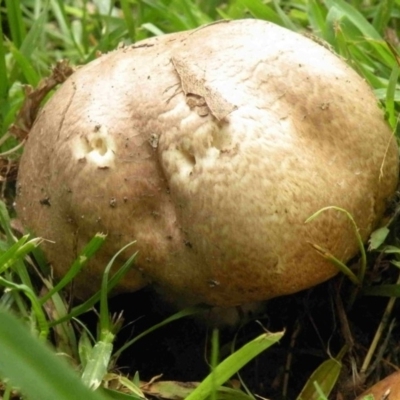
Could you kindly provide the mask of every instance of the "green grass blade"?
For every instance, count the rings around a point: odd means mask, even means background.
[[[68,355],[73,359],[78,360],[78,348],[77,341],[76,332],[71,323],[71,320],[62,324],[53,327],[53,335],[55,346],[57,349],[57,351]],[[59,293],[55,293],[51,298],[52,304],[49,308],[45,307],[45,310],[51,310],[47,312],[49,320],[53,320],[60,316],[63,316],[67,314],[67,306],[64,299]],[[45,280],[44,283],[51,287],[50,283]]]
[[[16,240],[12,231],[10,217],[8,213],[7,208],[4,202],[0,200],[0,224],[1,228],[5,231],[8,243],[10,244],[15,242]]]
[[[338,259],[333,255],[326,249],[316,244],[312,243],[310,243],[310,244],[319,255],[324,258],[332,264],[342,273],[350,279],[353,284],[357,286],[361,286],[363,282],[359,280],[359,279],[352,271],[349,267]]]
[[[82,328],[82,332],[81,332],[78,344],[78,351],[80,364],[83,370],[85,369],[89,361],[91,354],[93,348],[91,340],[87,331],[87,329],[84,325]],[[80,321],[79,323],[83,325]]]
[[[6,67],[6,55],[7,53],[4,44],[3,36],[2,23],[0,23],[0,134],[4,133],[3,132],[3,123],[5,112],[6,101],[8,96],[9,82],[8,75]]]
[[[283,24],[282,20],[276,12],[261,0],[238,0],[239,4],[248,9],[252,16],[256,18],[266,20],[277,24],[282,26]]]
[[[108,336],[110,329],[111,331],[111,326],[108,308],[108,299],[109,287],[108,289],[109,281],[109,275],[112,267],[119,255],[124,252],[124,251],[135,243],[135,241],[129,243],[122,248],[115,254],[107,265],[103,274],[102,281],[100,299],[100,323],[101,331],[104,332]],[[133,262],[134,257],[130,257],[131,262],[129,265]]]
[[[28,33],[25,37],[19,49],[23,55],[27,58],[29,58],[38,46],[39,40],[44,30],[47,21],[48,7],[46,6],[42,11],[39,16],[34,22],[31,27]]]
[[[129,0],[121,0],[121,7],[124,17],[124,21],[126,25],[129,35],[130,39],[132,43],[135,43],[136,39],[136,26],[133,12],[132,11]]]
[[[79,378],[66,362],[63,362],[61,358],[56,356],[46,345],[33,337],[22,323],[0,308],[0,373],[3,378],[7,378],[32,400],[69,400],[74,399],[97,400],[108,400],[104,395],[92,391],[83,385]]]
[[[8,20],[7,18],[8,23],[11,33],[11,38],[16,47],[20,48],[23,42],[26,35],[26,29],[23,18],[20,0],[7,0],[5,1]]]
[[[174,7],[184,13],[188,22],[188,27],[195,28],[201,25],[211,23],[212,19],[201,11],[199,7],[194,2],[190,2],[186,0],[174,0]]]
[[[395,130],[397,122],[397,113],[395,109],[395,97],[396,87],[398,80],[400,72],[399,66],[396,63],[389,78],[389,83],[387,88],[386,99],[386,113],[388,117],[388,121],[392,129]]]
[[[384,226],[382,227],[377,229],[371,233],[369,241],[369,245],[368,250],[375,250],[379,248],[385,241],[390,231],[387,227],[388,226]]]
[[[27,57],[17,48],[11,43],[9,43],[9,47],[12,54],[17,64],[21,70],[26,80],[31,86],[36,87],[40,80],[40,76],[36,71],[31,62],[29,57]]]
[[[342,368],[342,363],[335,359],[330,359],[325,361],[312,373],[297,399],[298,400],[320,400],[320,392],[317,387],[322,391],[325,396],[329,396],[337,381]],[[316,384],[318,385],[316,388]]]
[[[375,28],[380,34],[384,34],[384,31],[388,24],[388,23],[391,18],[393,8],[394,4],[394,0],[380,0],[378,3],[377,11],[375,14],[373,19],[372,24]]]
[[[61,323],[65,322],[86,312],[92,308],[101,298],[101,291],[99,291],[85,302],[73,308],[69,314],[63,317],[56,321],[51,322],[49,326],[54,326]],[[130,269],[135,257],[136,257],[137,253],[134,253],[126,262],[113,276],[110,280],[108,286],[108,291],[111,291],[115,286]]]
[[[104,340],[97,342],[91,350],[90,354],[88,357],[87,363],[82,375],[82,380],[85,385],[93,390],[98,388],[100,385],[104,376],[107,372],[113,348],[112,342],[115,336],[111,334],[108,340]]]
[[[65,2],[58,0],[50,0],[51,8],[53,14],[57,22],[63,37],[64,37],[65,42],[72,46],[73,42],[71,32],[71,23],[67,16],[65,12]]]
[[[86,362],[86,365],[82,375],[82,379],[85,385],[93,389],[99,388],[103,378],[107,372],[110,362],[113,349],[113,341],[115,336],[113,331],[119,327],[119,322],[118,318],[113,326],[108,309],[108,299],[107,297],[109,290],[108,284],[110,271],[118,256],[136,242],[131,242],[116,253],[107,265],[103,275],[100,299],[100,339],[91,350]],[[129,259],[130,262],[128,266],[132,263],[135,255]]]
[[[33,239],[24,249],[17,249],[12,245],[17,241],[12,232],[10,217],[7,210],[6,206],[4,202],[0,201],[0,226],[4,231],[6,235],[8,248],[12,246],[15,251],[13,262],[13,267],[19,278],[22,283],[31,288],[32,286],[31,280],[25,264],[21,259],[27,254],[26,251],[31,251],[38,247],[37,246],[41,239]],[[19,248],[19,245],[15,246]]]
[[[109,280],[109,273],[118,256],[136,242],[131,242],[119,250],[113,257],[107,265],[103,274],[100,298],[100,339],[91,350],[87,360],[85,368],[82,375],[82,379],[85,385],[93,389],[99,388],[103,378],[107,372],[110,362],[113,349],[113,342],[115,335],[113,330],[118,330],[121,321],[117,319],[114,324],[112,323],[108,307],[108,294],[109,290],[108,286]],[[134,256],[131,256],[129,266],[133,262]]]
[[[81,253],[75,261],[71,267],[58,284],[45,295],[42,297],[41,302],[43,304],[49,299],[51,298],[54,293],[57,293],[68,284],[72,281],[72,280],[82,269],[93,255],[97,252],[104,242],[107,236],[98,232],[84,248]]]
[[[342,208],[335,206],[328,206],[321,209],[316,212],[305,221],[305,223],[309,223],[316,218],[322,213],[326,211],[333,210],[337,211],[344,214],[351,223],[353,227],[361,255],[361,261],[360,266],[357,277],[354,275],[350,269],[338,260],[333,257],[331,261],[343,271],[347,276],[356,278],[355,282],[357,284],[362,284],[364,280],[367,263],[366,253],[362,239],[357,225],[352,215],[346,210]],[[324,253],[329,256],[329,252],[327,252],[322,248],[316,244],[312,244],[316,249],[318,251],[324,256]]]
[[[382,37],[379,33],[367,20],[359,11],[345,1],[343,0],[324,0],[324,3],[330,8],[334,8],[351,22],[360,32],[376,52],[381,62],[385,63],[388,67],[393,67],[394,62],[394,58],[384,41]]]
[[[0,274],[6,270],[14,265],[18,261],[23,259],[26,255],[32,251],[42,242],[42,238],[36,238],[29,240],[31,241],[26,242],[30,235],[25,235],[16,243],[12,246],[4,253],[0,257]]]
[[[325,23],[327,11],[318,0],[308,0],[307,3],[307,14],[309,22],[315,34],[324,38],[326,37],[326,23]]]
[[[168,25],[172,25],[174,31],[180,31],[190,29],[188,26],[187,21],[182,17],[180,13],[173,9],[167,6],[161,2],[156,2],[149,0],[142,0],[141,3],[154,13],[154,20],[160,19],[168,21]],[[167,31],[171,31],[170,27]]]
[[[7,270],[9,267],[8,263],[11,258],[15,257],[16,251],[17,253],[18,248],[22,247],[27,241],[29,237],[29,235],[25,235],[15,243],[11,245],[11,246],[7,248],[7,244],[6,243],[6,248],[3,253],[3,254],[0,255],[0,274]]]
[[[381,284],[383,285],[372,286],[364,288],[362,292],[363,295],[372,296],[394,297],[400,297],[400,285],[394,284]]]
[[[214,370],[217,368],[219,359],[219,347],[220,349],[219,341],[219,330],[215,328],[212,332],[211,343],[210,368],[211,366],[211,391],[210,400],[217,400],[217,390],[219,386],[217,383],[217,375]]]
[[[347,2],[343,0],[324,0],[324,2],[328,8],[335,7],[344,15],[364,34],[366,38],[368,38],[380,41],[383,40],[380,34],[376,30],[366,19],[359,11]]]
[[[285,13],[280,6],[280,1],[274,0],[273,1],[274,7],[277,13],[283,24],[283,26],[287,28],[288,29],[295,31],[297,30],[296,26],[292,21],[290,17]]]
[[[207,398],[213,390],[214,385],[220,386],[225,383],[228,379],[236,373],[245,365],[255,357],[268,348],[280,340],[283,335],[283,331],[278,333],[266,333],[249,342],[219,364],[200,384],[185,400],[202,400]]]
[[[39,337],[43,339],[47,338],[49,331],[49,325],[43,310],[41,306],[36,295],[32,289],[26,285],[22,284],[17,284],[0,277],[0,285],[9,289],[23,292],[26,297],[30,300],[33,312],[37,322],[37,327],[39,331]]]

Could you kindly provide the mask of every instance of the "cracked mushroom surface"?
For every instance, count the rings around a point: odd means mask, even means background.
[[[132,291],[151,283],[173,297],[220,306],[231,306],[258,301],[298,291],[323,282],[337,273],[337,269],[311,247],[310,243],[317,244],[344,262],[357,254],[358,248],[353,227],[343,213],[329,209],[307,225],[305,220],[323,207],[336,206],[347,210],[354,218],[365,241],[376,226],[398,182],[398,152],[396,143],[372,92],[363,79],[332,52],[307,38],[268,22],[249,19],[211,24],[194,30],[152,38],[104,55],[75,72],[58,90],[42,110],[31,131],[21,160],[18,184],[17,210],[24,224],[36,234],[50,240],[42,245],[57,276],[63,276],[82,248],[96,232],[108,233],[106,244],[75,281],[74,289],[78,297],[87,297],[98,289],[104,268],[109,260],[121,247],[134,240],[138,255],[135,265],[119,287],[119,291]]]

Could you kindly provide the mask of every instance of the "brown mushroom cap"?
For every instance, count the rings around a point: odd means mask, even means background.
[[[240,20],[209,25],[195,30],[152,38],[102,56],[79,70],[67,80],[43,109],[30,134],[20,165],[17,206],[22,221],[38,235],[50,240],[43,247],[58,277],[63,275],[86,242],[97,232],[108,233],[106,245],[76,281],[77,295],[86,297],[98,288],[103,269],[112,255],[127,243],[136,240],[139,253],[135,267],[121,285],[120,290],[135,290],[150,282],[181,297],[220,306],[229,306],[262,300],[295,292],[322,282],[336,274],[338,270],[310,247],[309,242],[320,245],[345,262],[358,252],[354,229],[344,214],[330,209],[306,225],[305,220],[324,206],[339,206],[352,214],[365,241],[376,225],[397,185],[398,165],[397,145],[372,92],[367,85],[350,67],[324,47],[302,36],[267,22],[252,20]]]

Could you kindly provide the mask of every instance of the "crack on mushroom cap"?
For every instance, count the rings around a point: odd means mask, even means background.
[[[114,166],[116,145],[115,147],[115,142],[112,136],[104,125],[96,125],[93,130],[85,135],[85,134],[78,135],[73,144],[73,148],[74,154],[78,162],[85,162],[87,161],[95,165],[97,168],[104,169],[110,168]]]
[[[181,86],[186,98],[186,101],[190,108],[197,108],[199,116],[204,117],[209,115],[208,108],[214,118],[220,121],[226,118],[230,113],[234,111],[237,107],[225,99],[219,91],[209,86],[205,76],[205,72],[197,65],[192,60],[188,60],[174,56],[171,61],[180,80]]]

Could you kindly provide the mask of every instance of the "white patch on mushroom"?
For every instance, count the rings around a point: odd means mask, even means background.
[[[231,145],[228,131],[222,131],[214,119],[207,119],[200,118],[196,113],[192,112],[185,118],[183,118],[179,126],[179,130],[172,129],[164,135],[164,143],[168,141],[168,148],[165,148],[162,153],[162,158],[165,168],[171,172],[172,176],[172,180],[176,179],[184,184],[192,186],[197,185],[196,180],[187,178],[194,177],[194,174],[199,173],[205,169],[212,169],[220,156],[222,149]]]
[[[100,169],[106,168],[110,168],[114,166],[115,152],[115,143],[113,138],[109,133],[107,127],[103,125],[94,127],[94,130],[86,135],[81,135],[75,140],[74,153],[78,161],[82,161],[85,160],[92,163]]]

